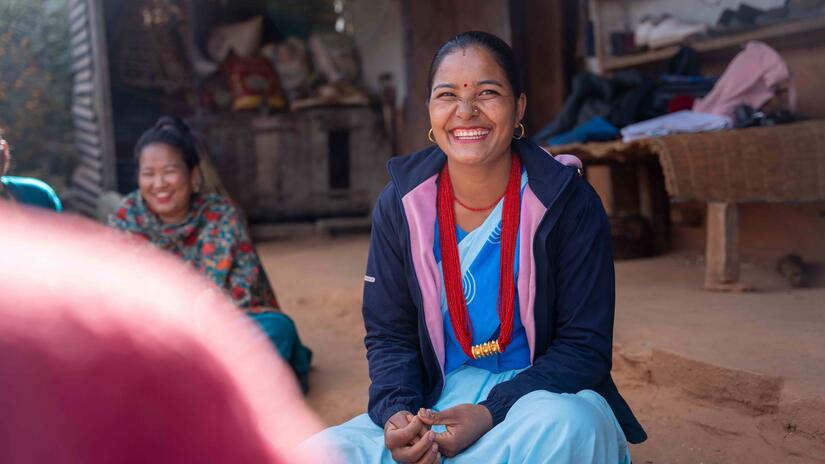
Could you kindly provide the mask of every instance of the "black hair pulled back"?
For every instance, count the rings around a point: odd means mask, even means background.
[[[196,139],[190,128],[181,118],[173,116],[161,116],[153,127],[144,132],[138,140],[135,146],[134,155],[136,163],[139,167],[141,151],[147,146],[154,143],[163,143],[175,149],[180,153],[183,160],[187,167],[190,171],[199,164],[199,158]]]
[[[524,88],[521,71],[517,63],[513,50],[504,40],[492,34],[481,31],[468,31],[457,35],[443,43],[433,57],[428,74],[428,93],[427,102],[432,89],[434,76],[444,59],[456,51],[476,46],[486,50],[503,70],[510,84],[516,99],[524,92]]]

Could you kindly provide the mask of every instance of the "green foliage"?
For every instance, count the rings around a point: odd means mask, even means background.
[[[73,144],[73,125],[70,111],[72,86],[70,40],[68,14],[68,0],[0,0],[0,128],[12,147],[13,164],[10,174],[38,177],[50,183],[59,191],[65,187],[77,160]]]

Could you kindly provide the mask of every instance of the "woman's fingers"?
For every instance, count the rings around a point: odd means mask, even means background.
[[[422,421],[416,416],[406,425],[401,428],[385,431],[385,446],[390,449],[407,446],[418,434],[423,425]]]
[[[433,451],[434,447],[436,452],[438,448],[433,441],[434,439],[434,433],[430,431],[420,440],[412,446],[407,446],[391,449],[393,459],[400,462],[408,462],[415,463],[426,457],[426,454]]]
[[[448,457],[452,457],[455,454],[458,447],[457,444],[457,439],[454,433],[449,428],[447,431],[440,433],[435,433],[434,441],[438,446],[441,453]]]
[[[409,444],[411,445],[416,443],[420,440],[423,439],[426,434],[431,430],[431,426],[427,424],[422,422],[422,426],[419,431],[417,435],[413,438]],[[411,421],[414,416],[410,415],[410,419]]]
[[[429,426],[436,425],[452,425],[456,423],[456,418],[452,407],[439,412],[429,409],[421,408],[416,417],[420,419],[425,424]]]
[[[385,428],[390,430],[395,429],[401,429],[407,426],[411,420],[415,417],[410,413],[406,411],[400,411],[389,418],[389,419]]]
[[[417,412],[417,417],[424,423],[431,426],[435,424],[434,419],[432,415],[432,411],[428,409],[422,408]]]
[[[436,464],[440,462],[440,454],[437,445],[433,444],[420,460],[414,464]]]

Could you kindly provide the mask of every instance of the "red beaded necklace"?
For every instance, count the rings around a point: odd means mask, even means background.
[[[506,193],[506,189],[496,200],[489,205],[484,207],[473,207],[468,205],[463,202],[457,197],[454,198],[456,203],[457,203],[464,208],[470,211],[477,212],[481,212],[486,211],[492,208],[497,205],[499,201],[503,198]]]
[[[460,263],[457,243],[454,204],[456,200],[450,178],[448,166],[446,162],[441,172],[437,198],[437,209],[444,281],[449,314],[455,335],[463,350],[467,356],[474,359],[504,352],[511,339],[515,298],[514,265],[515,250],[520,214],[520,192],[521,162],[517,155],[513,153],[509,180],[505,191],[502,218],[499,295],[498,308],[500,328],[499,338],[476,346],[472,346],[472,327],[463,290]]]

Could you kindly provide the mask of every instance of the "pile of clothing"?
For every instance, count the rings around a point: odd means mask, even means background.
[[[735,8],[725,8],[714,25],[693,22],[667,14],[643,16],[632,31],[615,31],[610,33],[611,55],[621,56],[685,43],[693,39],[705,36],[718,36],[736,33],[762,26],[825,14],[825,0],[786,0],[783,6],[765,10],[742,2]]]
[[[727,8],[723,10],[716,24],[708,29],[709,35],[723,35],[740,32],[754,27],[767,25],[825,14],[825,0],[786,0],[783,6],[764,10],[742,2],[735,8]]]
[[[613,78],[604,78],[588,73],[579,74],[574,79],[571,93],[558,117],[536,134],[533,141],[546,145],[561,145],[570,143],[612,140],[621,137],[626,142],[643,138],[688,132],[697,132],[780,123],[793,120],[796,98],[789,67],[776,51],[762,42],[751,41],[731,62],[719,80],[702,76],[697,54],[686,46],[668,63],[666,72],[654,79],[647,79],[635,70],[618,72]]]
[[[610,40],[610,53],[614,56],[621,56],[643,52],[649,49],[656,49],[668,46],[681,44],[691,39],[706,35],[709,28],[705,24],[689,22],[672,16],[668,14],[657,16],[644,16],[634,30],[613,31],[609,34]]]
[[[199,50],[191,50],[194,70],[206,85],[205,104],[222,109],[243,110],[263,107],[300,109],[313,106],[369,104],[370,99],[360,84],[361,74],[360,60],[353,40],[349,35],[333,32],[318,32],[311,34],[307,40],[291,36],[278,43],[263,43],[264,16],[257,16],[248,20],[215,28],[209,35],[205,54]]]

